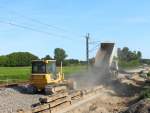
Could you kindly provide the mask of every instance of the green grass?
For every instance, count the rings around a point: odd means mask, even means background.
[[[119,61],[119,67],[127,69],[130,68],[135,68],[141,65],[139,61],[137,60],[133,60],[128,62],[124,61]]]
[[[82,71],[86,69],[86,66],[65,66],[67,67],[63,67],[63,73],[67,76],[74,73]],[[58,67],[57,70],[60,71],[60,67]]]
[[[0,82],[3,82],[3,80],[10,80],[7,82],[17,81],[15,80],[23,81],[28,80],[30,76],[31,70],[31,68],[29,67],[0,67]]]
[[[25,81],[29,80],[29,78],[31,74],[31,67],[0,67],[0,83],[11,82]],[[71,75],[69,74],[75,73],[81,71],[85,69],[85,66],[65,66],[67,67],[63,67],[63,72],[65,75],[66,76]],[[58,67],[57,70],[60,71],[60,67]],[[8,80],[10,81],[5,81]]]
[[[150,89],[145,89],[147,90],[142,91],[139,98],[141,99],[150,98]]]
[[[150,72],[149,73],[148,71],[147,76],[150,77]]]

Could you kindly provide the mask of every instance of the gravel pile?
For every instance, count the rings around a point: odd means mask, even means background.
[[[12,88],[4,88],[0,89],[0,113],[17,113],[15,112],[19,109],[30,109],[30,106],[33,104],[37,103],[39,98],[43,95],[37,94],[28,94],[24,92],[26,91],[25,88],[21,87],[14,87]]]
[[[150,113],[150,99],[143,99],[145,100],[141,100],[135,104],[131,106],[124,112],[122,113]]]

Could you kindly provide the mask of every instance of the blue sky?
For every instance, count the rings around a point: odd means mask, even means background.
[[[150,44],[149,46],[150,40],[150,1],[148,0],[86,0],[0,0],[0,43],[0,55],[7,54],[16,51],[28,51],[40,57],[46,56],[44,55],[48,54],[53,55],[54,48],[59,47],[65,49],[68,55],[68,58],[76,58],[84,60],[85,58],[85,35],[88,31],[91,36],[90,41],[109,41],[116,42],[117,47],[122,47],[126,46],[133,50],[140,50],[143,54],[143,58],[150,58],[150,52],[149,54]],[[26,29],[14,26],[12,23],[16,25],[24,26],[30,28],[35,30]],[[90,52],[90,57],[95,56],[96,51]],[[96,45],[90,45],[91,50]]]

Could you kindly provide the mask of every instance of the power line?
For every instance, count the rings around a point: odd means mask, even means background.
[[[93,48],[89,50],[89,52],[93,52],[93,51],[97,50],[97,49],[100,45],[98,43],[97,45],[93,47]]]
[[[37,19],[32,18],[27,16],[25,16],[15,11],[11,10],[8,10],[7,8],[7,12],[11,13],[10,14],[14,13],[12,14],[17,14],[17,16],[21,17],[34,22],[40,24],[44,25],[48,27],[50,27],[56,29],[65,31],[65,30],[59,27],[49,24],[48,24]],[[6,7],[0,6],[0,8],[4,8],[3,9]]]
[[[0,23],[2,23],[13,26],[20,28],[26,29],[29,30],[36,32],[38,32],[52,36],[55,36],[60,38],[67,39],[71,40],[72,39],[62,35],[59,35],[55,34],[41,30],[34,28],[23,25],[14,23],[13,22],[9,22],[1,21],[0,19]]]
[[[40,20],[29,17],[25,16],[15,12],[18,16],[25,18],[28,20],[32,21],[32,22],[40,24],[45,26],[59,30],[63,31],[67,31],[64,29],[53,25],[40,21]]]
[[[93,42],[89,42],[89,44],[96,44],[101,42],[99,41],[91,41]]]
[[[65,29],[60,27],[56,26],[46,23],[34,18],[23,15],[15,11],[10,10],[8,11],[12,14],[13,12],[13,14],[17,14],[17,16],[24,18],[35,23],[37,23],[45,26],[59,30],[60,31],[67,32],[69,31]],[[77,37],[78,35],[80,38],[80,36],[75,33]],[[5,8],[1,6],[0,6],[0,8]]]

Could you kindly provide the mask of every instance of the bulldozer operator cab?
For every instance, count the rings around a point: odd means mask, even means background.
[[[56,63],[55,62],[57,61],[53,60],[48,60],[44,61],[41,60],[37,61],[33,61],[32,64],[32,74],[50,74],[50,73],[54,75],[56,75]]]
[[[39,89],[44,89],[45,85],[50,84],[56,82],[57,77],[56,72],[56,61],[54,60],[33,60],[32,63],[32,70],[31,81],[32,85],[38,88]]]

